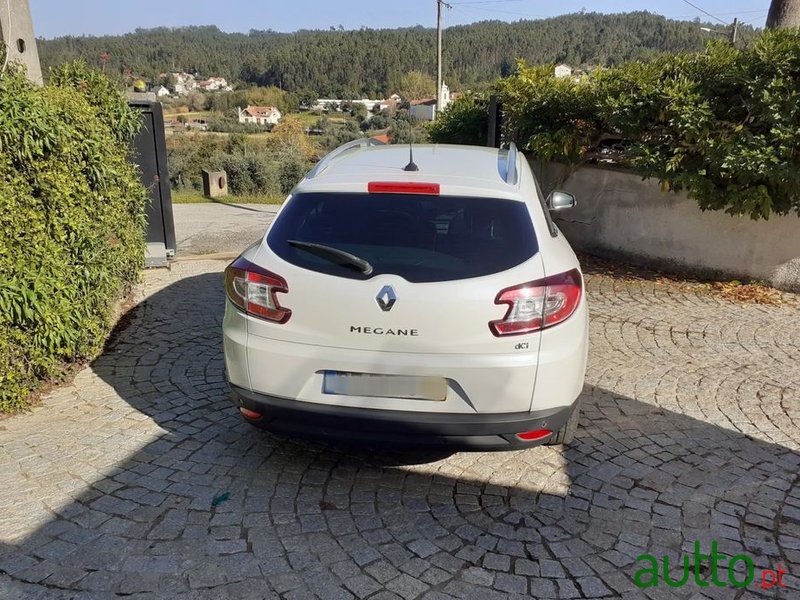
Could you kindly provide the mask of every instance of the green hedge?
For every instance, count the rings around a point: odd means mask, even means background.
[[[146,191],[142,188],[136,168],[126,161],[130,140],[139,127],[139,119],[116,86],[104,76],[76,62],[53,70],[49,85],[37,88],[16,71],[8,71],[0,76],[0,413],[23,408],[40,381],[59,377],[67,363],[81,361],[94,355],[102,346],[110,328],[113,306],[134,282],[143,263]]]
[[[737,49],[722,41],[711,41],[703,53],[664,54],[647,63],[634,62],[607,69],[600,69],[575,81],[571,78],[555,79],[552,66],[529,66],[520,61],[515,74],[495,84],[495,91],[503,105],[504,137],[541,159],[575,164],[604,157],[661,181],[663,189],[686,190],[702,209],[722,210],[735,215],[748,215],[754,219],[800,211],[800,29],[767,31],[747,47]],[[475,121],[476,115],[458,103],[447,110],[435,126],[437,131],[456,133]],[[458,135],[440,136],[437,141],[458,141]]]

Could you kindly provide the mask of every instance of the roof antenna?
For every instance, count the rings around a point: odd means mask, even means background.
[[[413,143],[409,142],[409,156],[410,160],[408,164],[404,167],[403,171],[409,171],[414,172],[419,171],[419,167],[414,163],[413,156]]]

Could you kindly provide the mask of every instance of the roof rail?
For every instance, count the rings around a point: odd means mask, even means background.
[[[517,148],[514,142],[511,142],[507,153],[505,173],[504,179],[507,184],[516,185],[518,180],[517,163],[517,159],[518,153]]]
[[[333,150],[322,158],[306,176],[307,179],[312,179],[324,170],[333,159],[353,149],[363,147],[367,147],[375,145],[385,145],[384,142],[371,138],[360,138],[344,144]]]

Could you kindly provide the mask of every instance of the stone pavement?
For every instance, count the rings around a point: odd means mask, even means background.
[[[221,336],[223,261],[188,261],[145,275],[144,298],[102,357],[30,413],[0,421],[0,599],[178,598],[397,599],[603,598],[800,597],[800,367],[800,321],[797,308],[737,304],[669,286],[590,275],[591,349],[578,442],[567,450],[543,447],[507,453],[376,452],[280,438],[243,424],[228,398],[223,375]],[[692,551],[697,539],[705,552],[716,539],[719,552],[751,556],[757,571],[784,568],[783,589],[700,586],[636,588],[633,580],[639,554],[670,555],[673,579],[678,579],[677,558]],[[705,564],[697,566],[707,582],[710,576]],[[743,580],[743,561],[733,575]]]

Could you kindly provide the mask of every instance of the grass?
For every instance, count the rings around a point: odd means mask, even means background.
[[[244,195],[236,196],[230,195],[211,199],[204,196],[200,192],[190,191],[172,191],[172,200],[173,204],[184,204],[207,203],[215,202],[225,204],[282,204],[285,198],[283,196],[271,195]]]
[[[291,116],[296,118],[302,122],[306,127],[313,127],[321,117],[320,115],[316,115],[309,112],[300,112],[296,113],[292,113],[286,116]]]

